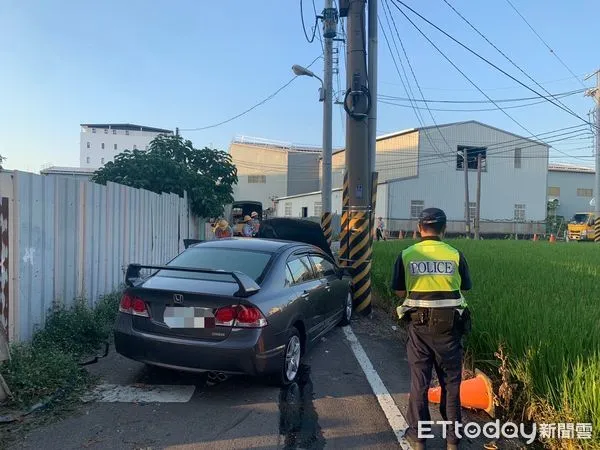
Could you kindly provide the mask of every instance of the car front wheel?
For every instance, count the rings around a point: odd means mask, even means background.
[[[342,318],[339,323],[339,325],[344,326],[348,325],[350,324],[353,312],[353,300],[351,291],[349,291],[346,297],[344,305],[344,310]]]

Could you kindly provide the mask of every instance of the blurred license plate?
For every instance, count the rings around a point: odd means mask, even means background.
[[[166,307],[164,314],[164,323],[170,328],[215,328],[215,318],[211,309],[207,308],[189,307]]]

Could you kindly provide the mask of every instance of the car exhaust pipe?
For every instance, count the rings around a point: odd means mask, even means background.
[[[225,374],[220,372],[220,373],[217,374],[217,380],[220,382],[224,382],[229,377]]]

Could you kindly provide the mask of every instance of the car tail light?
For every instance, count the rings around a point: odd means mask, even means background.
[[[217,326],[241,327],[248,328],[259,328],[267,325],[267,320],[259,309],[255,306],[241,305],[233,305],[217,309],[215,313],[215,322]]]
[[[146,303],[140,298],[127,293],[122,297],[119,307],[119,311],[123,313],[130,314],[136,316],[145,317],[149,317],[149,312]]]

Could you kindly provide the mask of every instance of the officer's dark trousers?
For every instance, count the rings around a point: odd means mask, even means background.
[[[460,389],[463,353],[461,338],[461,333],[456,324],[452,330],[442,334],[436,333],[430,329],[428,324],[419,324],[412,321],[408,323],[408,332],[407,353],[411,377],[411,385],[407,421],[409,425],[407,434],[418,440],[418,421],[431,421],[428,403],[428,392],[432,376],[432,368],[435,368],[442,391],[440,409],[441,417],[446,421],[452,421],[452,425],[447,425],[447,442],[455,444],[459,442],[455,434],[454,422],[461,423]],[[436,428],[431,424],[425,424],[422,434],[432,434]]]

